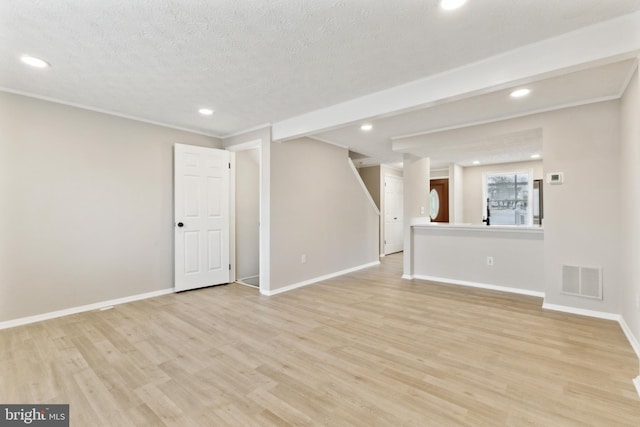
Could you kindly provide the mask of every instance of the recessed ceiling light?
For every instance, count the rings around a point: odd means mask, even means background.
[[[522,89],[518,89],[511,92],[510,96],[514,98],[519,98],[524,97],[530,94],[531,90],[526,88],[520,88]]]
[[[198,110],[201,115],[209,116],[213,114],[214,112],[214,110],[206,108],[202,108]]]
[[[466,0],[441,0],[440,5],[441,8],[445,10],[454,10],[461,7],[462,6],[466,3]]]
[[[368,124],[365,124],[361,125],[360,129],[363,131],[368,131],[372,130],[373,127],[372,124],[366,123]]]
[[[39,58],[27,55],[24,55],[20,58],[23,63],[36,68],[46,68],[51,67],[49,63]]]
[[[480,163],[480,161],[476,160],[471,163],[474,165],[479,165]]]
[[[541,157],[541,155],[539,154],[534,154],[530,156],[530,158],[535,159],[537,159]]]

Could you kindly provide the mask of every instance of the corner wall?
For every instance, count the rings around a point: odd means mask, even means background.
[[[625,322],[635,339],[635,351],[640,356],[640,309],[638,305],[640,297],[640,76],[637,69],[633,76],[621,101],[621,124],[620,179],[620,191],[622,195],[620,206],[620,225],[623,231],[621,239],[620,262],[622,266],[621,274],[622,290],[622,314]]]
[[[259,194],[260,199],[259,218],[260,225],[259,232],[259,261],[260,293],[269,293],[271,275],[270,271],[271,267],[270,243],[271,223],[270,214],[271,216],[271,153],[272,139],[270,125],[262,128],[231,136],[222,141],[225,148],[231,151],[240,151],[248,149],[259,148],[260,157],[259,162],[260,183]]]
[[[348,162],[348,150],[307,138],[271,144],[271,292],[290,286],[295,286],[327,275],[373,263],[378,262],[378,216],[361,185],[356,178]],[[302,262],[303,254],[306,260]]]
[[[173,147],[175,143],[220,147],[220,141],[214,138],[22,96],[0,92],[0,275],[0,322],[167,289],[173,287]]]
[[[561,186],[544,183],[545,275],[545,304],[554,304],[614,314],[620,314],[623,289],[620,272],[621,264],[619,256],[620,234],[619,214],[620,196],[619,180],[620,142],[619,100],[615,100],[566,109],[540,115],[544,120],[544,131],[543,154],[545,174],[559,172],[564,172],[564,182]],[[603,301],[561,294],[562,264],[603,268]]]
[[[236,152],[236,178],[235,182],[236,194],[235,200],[236,206],[235,230],[236,242],[236,275],[238,280],[259,276],[259,247],[260,241],[259,237],[260,211],[260,152],[258,148],[240,151]]]

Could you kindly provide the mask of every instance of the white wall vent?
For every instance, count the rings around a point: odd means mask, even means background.
[[[603,293],[602,280],[602,268],[583,267],[567,265],[563,265],[562,269],[562,286],[561,293],[602,300]]]

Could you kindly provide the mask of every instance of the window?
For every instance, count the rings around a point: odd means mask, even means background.
[[[528,171],[521,171],[501,173],[490,173],[484,174],[483,218],[487,217],[487,202],[489,208],[491,225],[504,225],[531,226],[533,222],[533,214],[531,206],[532,188],[532,170]]]

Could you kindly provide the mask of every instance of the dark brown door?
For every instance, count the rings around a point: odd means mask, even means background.
[[[437,202],[438,208],[436,217],[431,219],[432,222],[442,222],[449,223],[449,184],[448,179],[434,179],[430,181],[431,191],[435,190],[437,194]],[[430,213],[435,213],[435,211],[432,207],[432,212]],[[430,198],[434,198],[431,195]]]

